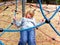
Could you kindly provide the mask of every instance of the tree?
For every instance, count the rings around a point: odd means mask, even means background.
[[[60,5],[60,0],[56,0],[56,3]]]

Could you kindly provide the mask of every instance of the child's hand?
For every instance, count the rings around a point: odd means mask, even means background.
[[[40,23],[44,22],[44,19],[43,19],[39,21],[42,22]]]
[[[16,17],[13,17],[13,21],[16,21]]]
[[[16,22],[16,17],[13,17],[13,24],[17,23]]]
[[[17,23],[16,22],[16,17],[14,17],[13,20],[13,24]]]

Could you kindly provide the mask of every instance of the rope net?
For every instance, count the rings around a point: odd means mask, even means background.
[[[57,45],[57,44],[60,45],[60,37],[56,34],[51,27],[49,26],[49,24],[45,24],[43,26],[40,26],[38,30],[35,30],[36,31],[36,43],[37,45]],[[16,8],[16,5],[15,2],[12,1],[12,2],[9,2],[10,4],[8,4],[8,2],[3,7],[0,14],[0,28],[4,28],[5,29],[8,28],[8,29],[12,29],[12,30],[14,29],[17,30],[18,28],[15,25],[13,25],[11,27],[9,27],[10,25],[9,24],[11,24],[12,21],[13,21],[13,17],[14,17],[14,12]],[[9,32],[10,33],[6,32],[4,34],[0,36],[0,39],[5,45],[17,45],[19,41],[20,38],[19,32]],[[42,16],[42,14],[39,8],[39,5],[37,7],[35,3],[31,3],[32,4],[30,8],[30,3],[27,3],[25,8],[26,8],[26,13],[28,10],[31,10],[31,11],[33,10],[36,9],[34,12],[35,15],[34,18],[36,18],[36,20],[38,24],[40,22],[42,23],[42,21],[45,21],[44,17]],[[51,20],[51,23],[53,24],[58,31],[60,30],[60,25],[58,25],[58,20],[59,20],[59,12],[55,15],[55,17]],[[19,1],[16,14],[17,20],[21,19],[22,18],[22,4]],[[48,18],[53,14],[53,12],[50,13],[50,14],[47,15]],[[45,9],[46,10],[45,5],[44,4],[42,5],[43,9]],[[54,10],[56,7],[53,8]],[[9,7],[6,9],[6,7]],[[1,35],[2,32],[0,32]],[[50,5],[51,6],[51,5]],[[2,7],[2,6],[1,6]],[[49,8],[50,9],[50,8]],[[5,9],[5,10],[4,9]],[[4,10],[4,11],[3,10]],[[44,11],[44,10],[43,10]]]

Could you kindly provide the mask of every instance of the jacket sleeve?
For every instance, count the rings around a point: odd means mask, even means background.
[[[34,26],[38,25],[37,24],[35,19],[33,17]],[[38,27],[35,28],[38,29]]]
[[[17,20],[12,22],[18,27],[20,27],[22,24],[22,19],[19,21],[18,22]]]
[[[33,18],[33,22],[35,26],[37,24],[35,18]]]

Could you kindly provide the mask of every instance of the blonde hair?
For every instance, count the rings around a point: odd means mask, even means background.
[[[32,18],[34,15],[33,11],[27,11],[25,15],[26,18],[27,14],[31,15]]]

